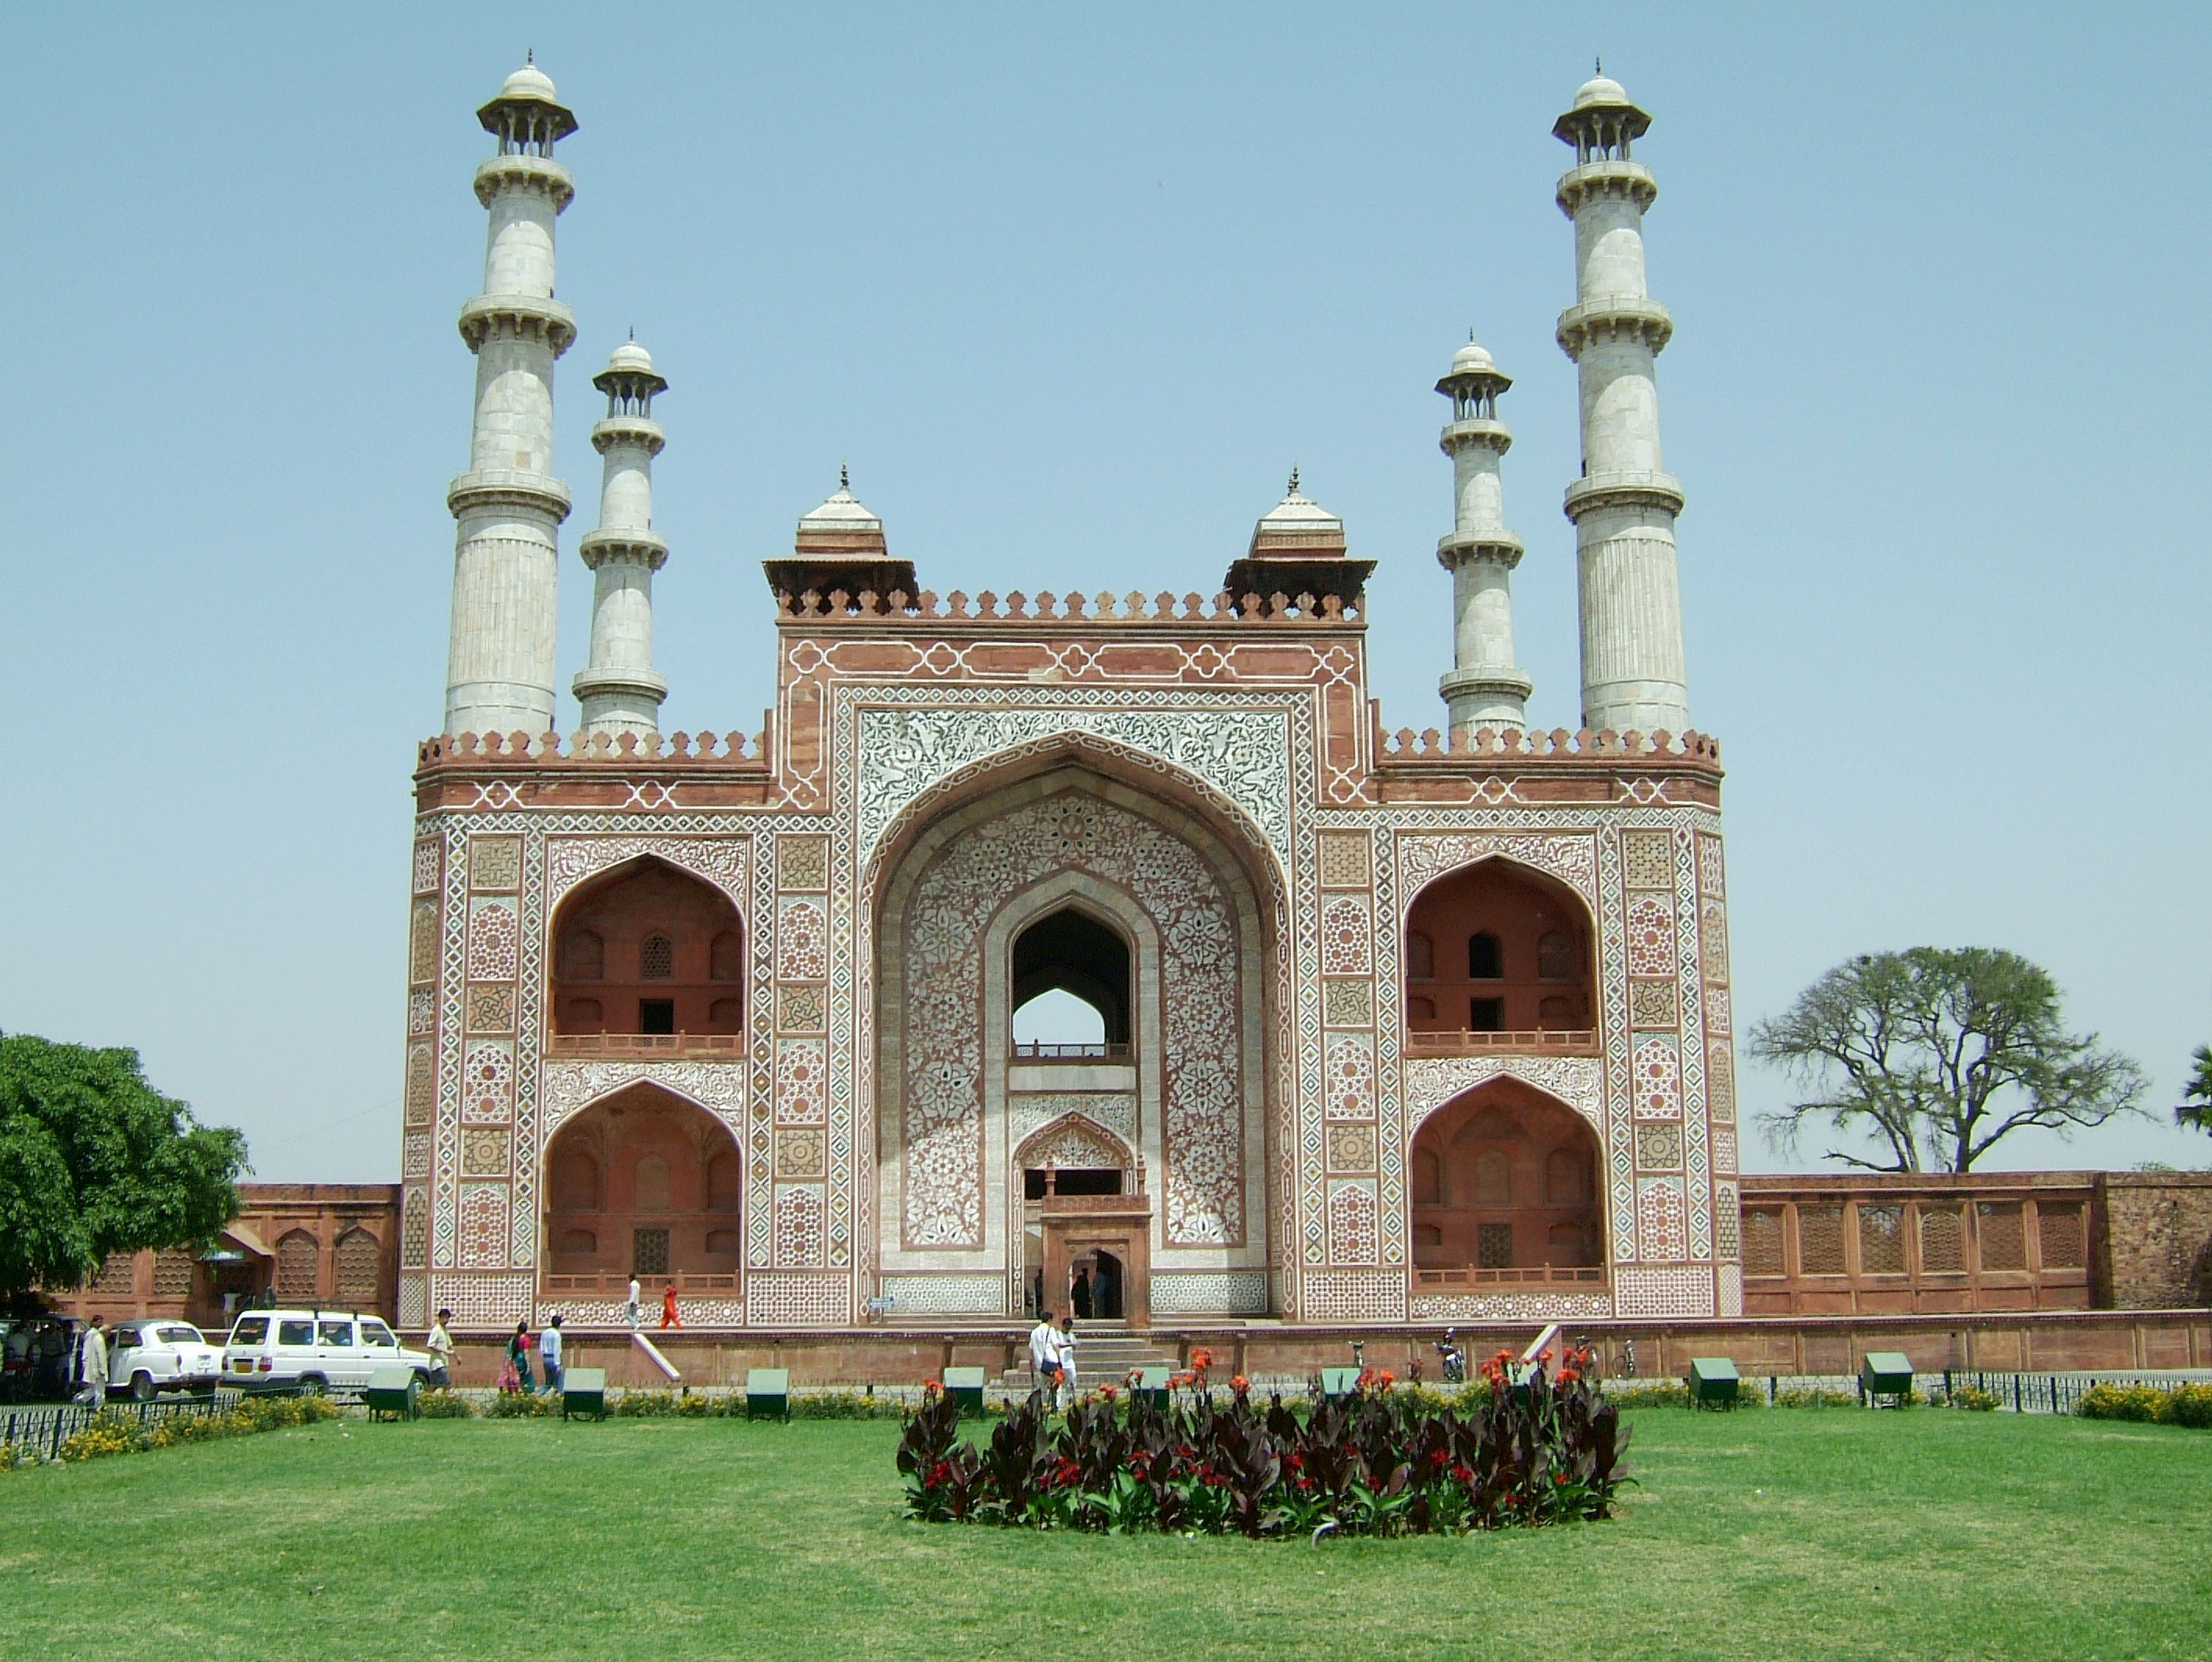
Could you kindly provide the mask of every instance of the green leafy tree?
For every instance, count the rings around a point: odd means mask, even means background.
[[[1814,1094],[1760,1119],[1784,1145],[1794,1145],[1808,1123],[1823,1119],[1842,1134],[1869,1137],[1887,1150],[1887,1159],[1868,1159],[1835,1149],[1827,1156],[1868,1170],[1966,1172],[2001,1138],[2026,1126],[2070,1131],[2140,1113],[2144,1074],[2132,1059],[2063,1028],[2058,988],[2046,972],[2015,953],[1988,949],[1922,949],[1855,957],[1821,977],[1779,1016],[1755,1025],[1749,1040],[1753,1056],[1781,1068]]]
[[[2212,1046],[2199,1046],[2194,1052],[2195,1071],[2184,1094],[2185,1101],[2173,1110],[2177,1124],[2212,1133]]]
[[[91,1049],[20,1034],[0,1036],[0,1299],[37,1287],[71,1289],[90,1278],[109,1253],[198,1245],[211,1239],[238,1210],[235,1179],[247,1168],[244,1138],[235,1129],[198,1125],[184,1103],[159,1095],[146,1082],[137,1052],[126,1049]]]

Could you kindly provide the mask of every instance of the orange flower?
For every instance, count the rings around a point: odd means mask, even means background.
[[[1232,1377],[1231,1383],[1231,1390],[1240,1395],[1248,1392],[1250,1387],[1249,1380],[1241,1374]]]

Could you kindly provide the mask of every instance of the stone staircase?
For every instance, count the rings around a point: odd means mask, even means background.
[[[1119,1384],[1132,1368],[1178,1366],[1175,1348],[1138,1333],[1121,1323],[1077,1320],[1074,1360],[1078,1385],[1085,1389],[1103,1383]],[[1010,1389],[1026,1390],[1031,1382],[1025,1349],[1015,1365],[1002,1375],[999,1383]]]

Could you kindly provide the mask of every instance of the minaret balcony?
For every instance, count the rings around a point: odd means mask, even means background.
[[[1654,509],[1675,516],[1681,512],[1685,499],[1679,478],[1657,472],[1596,471],[1571,482],[1565,494],[1564,510],[1570,520],[1579,522],[1585,515],[1607,509]]]
[[[665,678],[651,670],[601,665],[583,669],[573,678],[572,691],[580,701],[602,698],[625,700],[657,707],[665,696],[668,685]]]
[[[657,572],[665,564],[669,547],[665,538],[651,530],[602,526],[585,534],[579,541],[578,554],[586,567],[594,570],[609,561],[630,560]]]
[[[1447,570],[1455,570],[1462,565],[1480,561],[1492,561],[1509,571],[1517,567],[1525,552],[1521,540],[1508,531],[1501,530],[1453,532],[1439,538],[1437,549],[1437,562]]]
[[[556,213],[566,209],[574,195],[573,175],[566,167],[548,158],[524,154],[502,154],[488,158],[477,167],[473,189],[481,204],[489,209],[495,197],[510,189],[539,191],[552,199]]]
[[[454,518],[484,510],[518,510],[544,515],[557,525],[566,518],[572,504],[565,483],[548,474],[517,470],[488,470],[459,475],[449,486],[447,505]]]
[[[1459,450],[1477,446],[1488,447],[1502,454],[1511,447],[1512,434],[1505,423],[1493,418],[1470,418],[1452,422],[1441,431],[1439,446],[1446,455],[1455,455]]]
[[[1556,339],[1567,355],[1578,361],[1586,347],[1595,340],[1640,339],[1654,354],[1662,349],[1671,337],[1673,325],[1670,312],[1663,304],[1643,295],[1608,294],[1594,296],[1563,312],[1559,318]]]
[[[603,455],[616,446],[629,446],[644,449],[650,455],[657,455],[665,447],[665,433],[659,424],[642,416],[618,415],[604,418],[594,425],[589,436],[594,449]]]
[[[1556,200],[1564,213],[1571,219],[1584,203],[1594,197],[1617,197],[1633,200],[1640,210],[1649,209],[1658,192],[1656,179],[1648,168],[1632,161],[1613,159],[1593,161],[1568,170],[1558,182]]]
[[[574,342],[577,328],[573,309],[552,298],[515,294],[478,294],[464,304],[458,323],[459,331],[472,352],[480,350],[485,339],[495,335],[543,341],[558,357]]]

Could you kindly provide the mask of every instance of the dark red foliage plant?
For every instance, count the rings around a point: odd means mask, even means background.
[[[1484,1381],[1447,1405],[1370,1369],[1351,1395],[1255,1405],[1243,1380],[1219,1401],[1195,1368],[1164,1406],[1147,1394],[1080,1403],[1055,1426],[1042,1392],[1012,1406],[980,1450],[959,1439],[957,1406],[935,1392],[908,1421],[896,1457],[912,1518],[1094,1531],[1236,1533],[1255,1538],[1334,1532],[1384,1536],[1547,1525],[1609,1517],[1627,1474],[1620,1459],[1628,1435],[1592,1377],[1589,1353],[1570,1350],[1554,1373],[1549,1354],[1524,1367],[1504,1353],[1483,1367]]]

